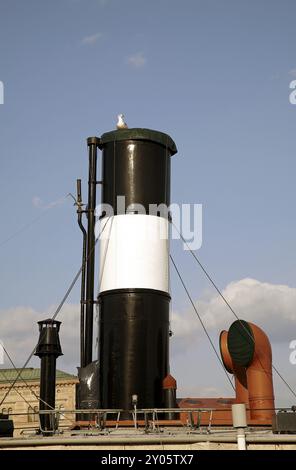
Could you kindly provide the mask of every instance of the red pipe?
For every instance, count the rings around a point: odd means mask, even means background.
[[[272,371],[272,352],[270,343],[266,334],[257,326],[249,322],[247,324],[251,331],[249,338],[244,334],[246,339],[253,342],[253,353],[250,361],[244,364],[244,350],[241,351],[241,360],[238,361],[238,356],[236,356],[237,360],[240,364],[236,364],[229,351],[228,342],[229,336],[227,331],[222,331],[220,335],[220,346],[221,356],[226,370],[235,376],[236,403],[247,403],[250,410],[250,419],[260,421],[271,421],[274,414],[274,397]],[[239,326],[244,328],[243,321]]]
[[[228,372],[233,374],[235,378],[236,403],[245,403],[248,408],[249,402],[249,395],[248,391],[246,370],[245,367],[237,365],[233,361],[228,348],[227,342],[228,332],[223,330],[220,335],[220,348],[222,360],[225,367]]]
[[[247,368],[247,379],[249,394],[249,402],[252,419],[271,419],[274,414],[274,410],[275,406],[274,401],[274,397],[272,371],[272,352],[269,340],[266,334],[257,326],[249,322],[249,326],[251,327],[254,338],[255,349],[253,359],[251,363]]]

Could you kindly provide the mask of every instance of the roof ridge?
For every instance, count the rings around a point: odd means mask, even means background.
[[[22,371],[21,377],[17,378],[17,382],[21,382],[24,380],[32,381],[33,380],[39,380],[40,376],[40,368],[23,368],[25,369],[19,368],[0,368],[0,383],[10,382],[11,380],[15,380],[19,371]],[[56,371],[56,379],[77,379],[77,375],[58,369]]]

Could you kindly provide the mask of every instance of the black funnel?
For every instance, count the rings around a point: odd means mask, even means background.
[[[50,319],[48,319],[38,322],[40,334],[38,343],[35,354],[36,356],[40,357],[41,361],[40,386],[40,398],[39,407],[40,411],[45,410],[55,410],[55,397],[56,375],[56,360],[62,353],[59,337],[59,331],[61,322]],[[40,414],[40,424],[41,432],[45,435],[49,435],[53,434],[56,428],[56,423],[54,414]]]

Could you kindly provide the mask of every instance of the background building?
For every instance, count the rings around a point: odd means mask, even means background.
[[[21,378],[18,378],[13,388],[1,406],[0,413],[10,415],[10,419],[13,419],[15,430],[14,435],[19,435],[25,430],[35,429],[39,427],[39,418],[38,414],[39,406],[39,391],[40,369],[34,368],[27,368],[22,371]],[[56,409],[63,411],[75,409],[75,390],[78,380],[76,376],[57,370],[56,375]],[[0,402],[2,400],[17,376],[20,369],[0,369]],[[60,414],[60,427],[71,425],[75,419],[74,414]]]

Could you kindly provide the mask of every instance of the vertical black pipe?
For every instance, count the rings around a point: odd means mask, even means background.
[[[82,215],[83,211],[82,206],[81,181],[79,178],[77,181],[77,204],[78,224],[82,232],[83,236],[82,264],[81,279],[81,295],[80,306],[81,304],[80,313],[80,363],[82,368],[86,365],[85,362],[85,285],[86,263],[87,235],[86,231],[82,223]]]
[[[56,375],[56,360],[62,353],[59,337],[59,331],[61,322],[50,319],[38,322],[40,334],[38,343],[35,354],[41,359],[40,386],[40,398],[39,407],[40,411],[47,410],[51,411],[55,409],[55,397]],[[44,435],[50,435],[54,433],[56,426],[54,414],[40,414],[40,424],[41,430]]]
[[[56,376],[56,357],[52,355],[49,355],[41,357],[40,388],[40,397],[39,410],[55,410],[55,398]],[[40,419],[41,429],[44,433],[49,434],[53,433],[55,429],[54,416],[53,414],[40,414]]]
[[[88,137],[87,142],[89,153],[89,170],[88,193],[88,205],[87,212],[88,218],[87,241],[87,252],[86,275],[86,300],[85,323],[85,352],[84,354],[85,366],[92,362],[93,336],[93,316],[94,294],[94,279],[95,257],[95,217],[96,195],[97,157],[97,148],[99,145],[100,140],[96,137]]]
[[[169,408],[174,409],[172,408],[177,408],[176,392],[176,388],[165,388],[164,391],[164,404],[165,408]],[[177,419],[177,415],[173,412],[170,412],[165,414],[165,419],[172,420],[173,420]]]

